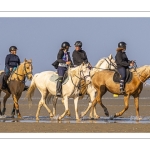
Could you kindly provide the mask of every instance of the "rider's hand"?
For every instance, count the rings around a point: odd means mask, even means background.
[[[12,71],[12,68],[10,68],[10,71]]]
[[[69,65],[71,64],[71,61],[67,61],[66,64]]]
[[[131,61],[130,64],[130,66],[134,66],[134,61]]]

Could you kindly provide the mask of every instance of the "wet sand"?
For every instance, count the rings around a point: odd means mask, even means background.
[[[120,123],[95,123],[92,121],[89,123],[78,122],[74,121],[74,123],[69,122],[65,123],[62,121],[56,123],[46,122],[12,122],[6,122],[1,119],[0,124],[0,132],[3,133],[150,133],[150,122],[146,123]],[[123,98],[124,97],[120,96],[117,98],[113,98],[113,96],[111,93],[107,93],[103,98],[103,103],[108,109],[110,115],[114,115],[115,113],[120,111],[122,110],[124,106]],[[26,100],[25,98],[25,94],[26,92],[23,93],[22,97],[19,101],[20,111],[22,116],[35,116],[36,113],[40,95],[38,91],[37,90],[34,96],[32,108],[29,109],[28,102],[27,98]],[[140,116],[143,117],[150,117],[150,87],[146,86],[142,92],[140,98],[141,96],[140,103]],[[132,116],[135,116],[135,110],[134,101],[132,97],[131,96],[129,104],[129,108],[121,117],[125,118],[126,117],[128,118]],[[87,107],[88,103],[88,100],[84,99],[79,101],[79,105],[78,109],[79,113],[83,111]],[[6,111],[6,115],[9,116],[11,112],[13,103],[11,97],[7,102]],[[62,104],[60,100],[58,100],[57,107],[57,112],[56,114],[60,115],[62,114],[64,110],[64,106]],[[71,116],[75,118],[73,99],[69,99],[69,107],[71,111]],[[102,108],[98,105],[97,106],[97,114],[101,116],[101,117],[105,117],[105,115]],[[48,113],[44,107],[42,107],[40,114],[40,116],[47,117],[48,117]],[[48,105],[51,110],[52,108],[52,103]],[[85,115],[88,117],[89,114]],[[2,96],[0,97],[3,97],[3,93]]]

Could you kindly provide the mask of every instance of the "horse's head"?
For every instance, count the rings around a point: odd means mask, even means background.
[[[32,60],[27,60],[25,59],[23,63],[24,65],[24,74],[27,78],[28,80],[32,80],[33,75],[32,72],[33,68],[32,64]]]
[[[112,70],[116,68],[116,65],[115,60],[114,60],[112,55],[110,54],[108,57],[104,58],[104,60],[100,67],[98,68],[109,69],[111,70],[112,68]]]
[[[89,63],[85,63],[83,62],[80,66],[80,74],[81,78],[83,78],[85,80],[86,84],[89,84],[91,81],[90,73],[91,69],[90,68],[90,64]]]

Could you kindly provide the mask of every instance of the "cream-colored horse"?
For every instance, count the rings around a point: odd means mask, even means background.
[[[1,105],[0,108],[0,114],[3,115],[5,114],[6,108],[6,102],[7,100],[10,96],[12,93],[12,96],[14,103],[12,114],[12,116],[13,118],[15,114],[15,110],[16,110],[18,118],[21,118],[21,115],[19,111],[19,106],[18,101],[21,96],[25,86],[25,79],[27,76],[27,79],[31,80],[33,75],[32,74],[32,68],[33,70],[32,64],[32,60],[26,60],[25,58],[24,62],[22,62],[10,76],[8,80],[8,86],[9,90],[7,89],[3,90],[2,88],[1,90],[3,79],[4,71],[1,71],[0,80],[0,94],[2,90],[6,94],[3,99],[3,110],[1,113]]]
[[[65,111],[58,119],[60,120],[67,114],[68,110],[68,98],[74,98],[75,110],[76,115],[76,119],[80,119],[79,118],[77,106],[79,97],[79,90],[78,86],[81,79],[85,79],[85,80],[88,85],[91,81],[90,74],[90,70],[88,67],[89,64],[84,64],[84,63],[79,66],[74,68],[69,68],[68,70],[68,74],[69,80],[63,85],[62,86],[62,97],[64,100]],[[39,120],[39,113],[42,106],[43,106],[46,108],[50,115],[50,117],[53,117],[53,113],[52,112],[48,107],[45,101],[46,101],[46,98],[49,93],[52,95],[56,95],[56,83],[50,80],[51,76],[57,73],[53,72],[54,71],[46,71],[38,74],[35,74],[32,81],[30,86],[27,92],[27,96],[29,101],[30,101],[36,87],[37,87],[41,94],[41,99],[39,102],[39,103],[36,115],[36,120]]]
[[[101,58],[97,63],[92,69],[90,73],[91,76],[93,76],[95,72],[105,70],[114,70],[116,66],[115,61],[113,58],[113,57],[111,54],[107,57]],[[92,102],[95,98],[96,90],[92,85],[91,83],[87,85],[85,83],[83,79],[81,83],[81,88],[80,93],[82,93],[82,96],[79,97],[79,100],[83,99],[83,96],[84,98],[85,94],[88,94],[90,96],[90,100],[92,101],[89,102],[89,106],[91,106]],[[57,99],[59,99],[55,96],[52,96],[50,93],[48,96],[49,101],[50,99],[52,100],[53,108],[53,114],[56,115],[56,107]],[[96,107],[94,107],[94,111],[91,110],[90,114],[89,115],[90,118],[95,118],[95,119],[99,118],[99,114],[98,116],[96,112]],[[101,103],[101,105],[104,110],[105,115],[108,116],[109,116],[109,114],[106,107]],[[68,116],[71,116],[70,111],[68,111]],[[64,101],[62,98],[62,103],[64,103]]]

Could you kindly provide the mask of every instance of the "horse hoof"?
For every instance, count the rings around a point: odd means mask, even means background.
[[[54,117],[54,115],[52,114],[50,114],[50,118]]]
[[[101,117],[97,115],[93,117],[95,118],[93,119],[99,119]]]
[[[105,113],[106,116],[109,117],[109,113]]]
[[[40,118],[36,117],[36,121],[39,121],[39,119]]]
[[[19,116],[16,118],[20,119],[23,117]]]
[[[113,120],[114,118],[114,116],[110,116],[110,120]]]

